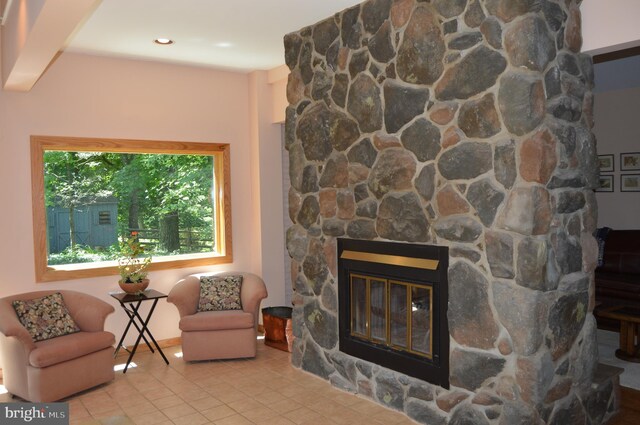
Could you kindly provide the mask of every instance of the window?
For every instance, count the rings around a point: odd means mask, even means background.
[[[135,232],[146,250],[153,255],[152,270],[226,263],[232,262],[231,240],[229,144],[31,136],[32,184],[36,281],[42,282],[118,274],[115,260],[119,253],[119,243]]]
[[[110,225],[112,224],[110,211],[100,211],[98,217],[98,224],[101,225]]]

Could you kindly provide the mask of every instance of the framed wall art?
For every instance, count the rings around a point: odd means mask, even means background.
[[[625,192],[640,192],[640,174],[622,174],[620,177],[620,191]]]
[[[640,152],[635,152],[631,153],[620,153],[620,171],[631,171],[640,170]]]
[[[613,172],[614,170],[614,155],[612,154],[606,154],[602,155],[598,155],[599,166],[601,172]]]
[[[614,190],[614,182],[613,175],[600,175],[599,178],[599,187],[594,191],[599,192],[613,192]]]

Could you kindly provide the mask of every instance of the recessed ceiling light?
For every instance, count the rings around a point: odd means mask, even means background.
[[[174,43],[174,41],[168,38],[157,38],[152,41],[155,43],[161,45],[169,45]]]
[[[227,48],[232,46],[232,43],[228,42],[219,42],[221,43],[217,43],[216,46],[222,48]]]

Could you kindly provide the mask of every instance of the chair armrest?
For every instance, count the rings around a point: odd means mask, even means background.
[[[199,277],[191,275],[180,280],[171,290],[168,295],[167,301],[173,304],[177,307],[180,317],[192,315],[197,312],[198,303],[200,295],[200,282]]]
[[[241,297],[242,307],[245,312],[251,312],[254,316],[254,322],[257,327],[258,321],[258,317],[261,300],[267,297],[268,293],[263,279],[256,275],[251,273],[241,273],[243,276],[243,280],[241,292]]]
[[[14,337],[24,345],[27,353],[35,348],[35,344],[26,328],[20,322],[10,301],[3,299],[0,302],[0,332],[7,337]]]
[[[91,332],[103,331],[105,322],[108,315],[114,312],[115,308],[110,304],[100,299],[88,294],[74,291],[68,291],[62,290],[61,292],[70,314],[78,326],[82,331]]]

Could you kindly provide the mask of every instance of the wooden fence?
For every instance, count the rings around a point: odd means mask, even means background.
[[[207,232],[190,229],[186,229],[184,230],[179,230],[180,246],[180,250],[184,252],[194,253],[199,252],[210,252],[213,248],[213,238],[211,233]],[[152,252],[159,244],[159,229],[128,229],[129,233],[134,232],[138,232],[138,239],[145,249]]]

